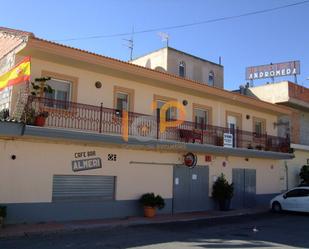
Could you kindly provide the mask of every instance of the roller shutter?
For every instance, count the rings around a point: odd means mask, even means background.
[[[113,200],[115,195],[115,176],[103,176],[81,175],[53,175],[53,184],[52,201],[76,201],[109,200]]]

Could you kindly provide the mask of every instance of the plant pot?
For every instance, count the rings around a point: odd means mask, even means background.
[[[144,216],[150,218],[154,217],[156,213],[156,209],[154,207],[144,206]]]
[[[219,210],[222,211],[228,211],[230,208],[230,199],[226,199],[228,200],[221,200],[218,202],[219,206]]]
[[[37,126],[41,126],[41,127],[45,125],[46,118],[41,116],[37,116],[35,119],[35,125]]]

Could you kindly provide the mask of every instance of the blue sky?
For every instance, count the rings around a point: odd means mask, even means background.
[[[99,0],[80,1],[76,0],[57,0],[51,1],[33,0],[23,1],[15,0],[13,5],[11,1],[1,1],[0,26],[20,29],[33,32],[36,36],[50,40],[64,40],[70,38],[131,32],[133,26],[136,31],[202,21],[210,19],[246,13],[298,2],[303,0],[232,0],[132,0],[128,1],[120,0],[109,1]],[[293,60],[301,60],[301,74],[298,78],[298,83],[309,87],[309,59],[309,34],[308,30],[309,22],[309,3],[301,5],[266,13],[244,17],[237,19],[201,25],[168,31],[170,38],[170,46],[203,58],[217,62],[220,55],[225,69],[225,89],[235,89],[245,82],[245,68],[249,66]],[[66,44],[124,60],[129,60],[129,51],[124,45],[129,36],[103,39],[90,39],[70,41],[60,41]],[[138,34],[134,35],[134,56],[141,55],[164,46],[157,32]],[[266,81],[255,81],[256,86]],[[284,79],[294,80],[291,76]]]

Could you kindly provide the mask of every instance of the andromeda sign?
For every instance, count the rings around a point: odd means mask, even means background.
[[[295,75],[300,74],[300,61],[291,61],[287,62],[273,64],[248,67],[246,69],[246,80],[250,80],[267,78],[271,78],[278,77]]]

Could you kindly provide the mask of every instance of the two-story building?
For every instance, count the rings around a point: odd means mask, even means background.
[[[139,57],[132,60],[131,63],[142,66],[148,68],[160,71],[165,72],[195,81],[206,84],[213,87],[222,88],[224,87],[224,67],[220,64],[215,63],[211,61],[183,52],[171,47],[165,47]]]
[[[299,175],[301,167],[309,164],[309,89],[305,87],[289,81],[284,81],[275,83],[263,85],[244,89],[248,95],[255,97],[268,102],[288,107],[293,109],[293,114],[290,116],[284,116],[280,117],[277,123],[274,123],[274,126],[278,127],[278,131],[279,135],[289,134],[291,138],[291,146],[294,150],[295,158],[292,160],[286,160],[284,164],[286,168],[286,183],[287,189],[294,187],[300,184],[300,180]]]
[[[278,136],[278,127],[273,125],[282,115],[291,115],[291,111],[287,108],[237,94],[171,74],[154,70],[64,45],[41,39],[30,33],[0,28],[0,47],[7,48],[0,55],[0,65],[7,69],[12,68],[26,57],[31,57],[31,79],[50,77],[49,84],[54,90],[42,96],[29,96],[28,82],[6,88],[1,105],[10,109],[10,119],[0,121],[0,204],[8,206],[8,223],[122,217],[142,214],[138,199],[143,193],[153,192],[162,196],[167,201],[162,213],[172,213],[209,210],[215,208],[211,195],[212,184],[222,172],[235,186],[232,208],[251,207],[267,203],[270,198],[284,189],[284,170],[280,165],[281,160],[294,158],[289,151],[289,140]],[[30,119],[44,112],[48,114],[44,125],[35,125]],[[191,163],[196,163],[195,167],[186,167],[188,152],[191,157]]]

